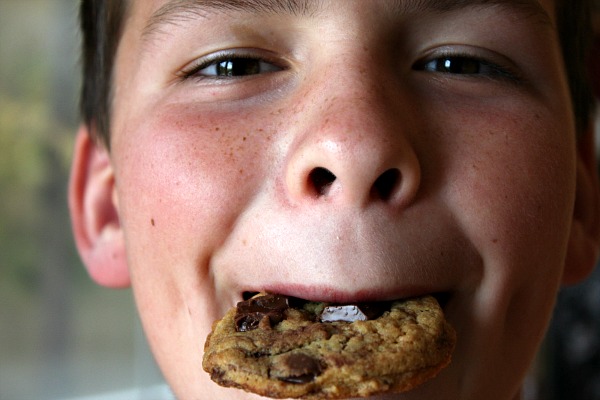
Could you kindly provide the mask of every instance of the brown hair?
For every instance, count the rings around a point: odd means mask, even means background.
[[[80,103],[80,110],[85,123],[89,126],[94,138],[101,141],[108,149],[110,144],[110,113],[112,94],[112,74],[116,53],[128,7],[128,0],[82,0],[80,4],[80,24],[82,35],[82,60],[83,76]]]
[[[594,106],[594,97],[588,67],[593,40],[592,17],[592,0],[556,0],[557,27],[569,84],[575,117],[577,133],[585,131],[591,122]]]
[[[129,0],[82,0],[80,6],[80,21],[83,38],[82,43],[83,79],[80,104],[83,120],[90,128],[95,138],[109,148],[110,144],[110,119],[112,75],[116,52],[127,13]],[[590,122],[594,101],[587,69],[587,58],[592,39],[591,8],[591,0],[556,0],[556,10],[558,30],[575,114],[577,132],[583,132]]]

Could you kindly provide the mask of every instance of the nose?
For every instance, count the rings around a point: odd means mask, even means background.
[[[286,168],[285,181],[290,200],[294,203],[324,201],[342,206],[366,207],[376,203],[398,208],[407,207],[414,199],[420,186],[421,170],[418,158],[410,141],[410,133],[416,130],[414,120],[399,91],[393,90],[362,76],[348,81],[354,82],[350,87],[343,82],[329,80],[316,85],[314,91],[306,99],[311,102],[302,116],[302,131],[297,133],[296,140],[292,144]]]

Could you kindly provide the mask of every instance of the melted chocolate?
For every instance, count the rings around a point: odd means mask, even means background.
[[[235,318],[236,330],[240,332],[250,331],[257,328],[260,322],[263,318],[268,317],[271,325],[277,324],[283,320],[285,315],[285,310],[289,308],[288,298],[284,296],[270,294],[263,296],[254,298],[244,301],[238,303]]]

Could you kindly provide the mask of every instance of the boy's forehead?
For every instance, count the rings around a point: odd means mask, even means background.
[[[332,3],[331,1],[313,0],[150,0],[133,0],[134,6],[132,11],[145,20],[143,32],[147,34],[159,30],[161,26],[180,22],[191,15],[197,16],[207,16],[216,12],[233,12],[238,11],[252,13],[288,14],[298,16],[314,15]],[[552,20],[555,0],[380,0],[389,13],[408,14],[428,12],[449,12],[472,7],[502,7],[525,13],[531,17],[535,17],[546,23]]]

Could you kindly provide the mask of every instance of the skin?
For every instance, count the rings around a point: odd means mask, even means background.
[[[410,393],[376,397],[382,399],[515,399],[548,322],[559,285],[584,279],[594,265],[598,250],[598,191],[590,133],[577,143],[565,74],[555,30],[552,1],[539,1],[536,14],[513,6],[469,6],[447,12],[387,9],[385,2],[330,1],[306,14],[211,10],[165,23],[151,17],[166,1],[133,1],[116,58],[110,152],[94,143],[88,136],[93,127],[82,126],[77,141],[70,192],[74,232],[83,260],[95,281],[110,287],[132,286],[147,337],[163,373],[179,399],[251,399],[257,396],[215,386],[201,368],[203,344],[212,324],[248,292],[266,290],[314,300],[343,301],[386,300],[440,292],[450,298],[443,308],[459,337],[452,364],[436,378]],[[236,56],[261,59],[264,73],[219,79],[198,74],[184,78],[196,61],[231,48]],[[449,72],[438,67],[450,54],[472,61]],[[332,182],[318,180],[323,167],[336,176]],[[215,72],[204,62],[203,74]]]

